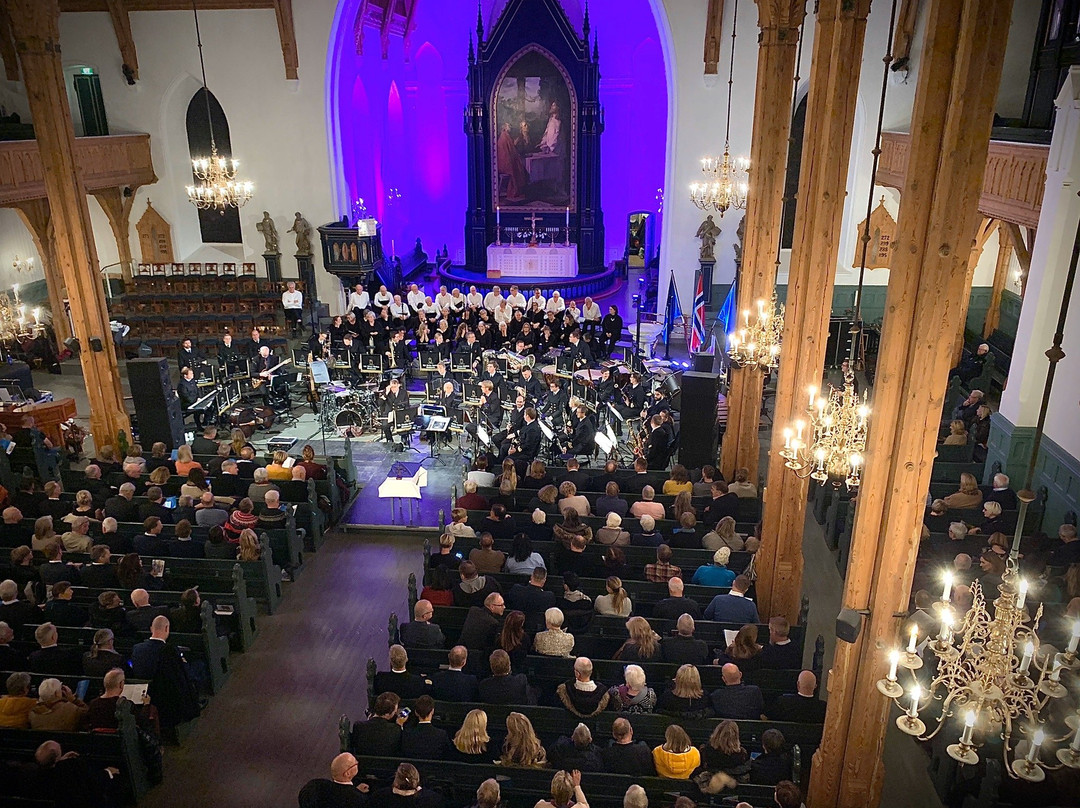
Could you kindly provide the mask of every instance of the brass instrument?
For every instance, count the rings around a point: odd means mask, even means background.
[[[536,361],[535,356],[528,354],[524,356],[511,351],[507,351],[499,357],[506,358],[508,365],[508,369],[518,374],[523,367],[534,367]]]
[[[629,430],[627,442],[628,447],[632,453],[636,458],[645,458],[646,439],[645,430],[643,427],[641,430]]]

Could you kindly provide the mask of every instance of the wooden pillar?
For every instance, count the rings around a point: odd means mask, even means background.
[[[18,203],[15,208],[21,219],[30,231],[36,248],[41,258],[47,289],[50,308],[52,312],[52,323],[58,350],[63,350],[63,342],[71,336],[71,330],[63,302],[66,294],[63,276],[58,263],[53,226],[48,200],[37,199]]]
[[[1034,240],[1034,231],[1029,230],[1030,240],[1025,241],[1020,225],[1010,222],[1005,222],[1005,226],[1009,234],[1011,243],[1016,255],[1021,271],[1021,299],[1025,297],[1028,275],[1030,270],[1032,247]]]
[[[1005,228],[1001,228],[999,232],[999,244],[991,295],[983,326],[983,339],[988,338],[998,326],[1000,322],[1001,302],[1003,292],[1008,280],[1008,272],[1013,252],[1011,233]]]
[[[130,216],[135,196],[135,188],[131,188],[126,197],[123,188],[113,187],[92,192],[105,213],[116,241],[123,280],[126,285],[131,284],[133,260],[130,243]]]
[[[859,639],[853,644],[838,642],[830,676],[827,714],[822,743],[814,758],[807,804],[812,808],[874,808],[880,801],[884,773],[882,751],[892,703],[877,691],[875,682],[887,672],[886,650],[897,646],[899,625],[907,610],[925,500],[935,454],[937,430],[951,359],[951,342],[941,339],[940,324],[952,322],[963,306],[969,248],[978,226],[978,205],[1011,11],[1011,0],[930,0],[926,43],[922,52],[912,121],[909,165],[899,211],[864,471],[855,519],[843,606],[866,614]]]
[[[124,403],[103,288],[100,278],[85,189],[78,175],[74,154],[73,126],[64,81],[58,28],[59,16],[58,0],[8,0],[7,6],[40,154],[55,238],[57,260],[68,292],[75,333],[81,344],[81,363],[90,406],[90,422],[96,445],[113,444],[119,431],[130,433],[130,424]],[[93,351],[90,340],[100,340],[104,350]]]
[[[842,218],[869,0],[819,0],[814,38],[805,134],[798,193],[799,213],[796,224],[787,291],[785,326],[779,371],[767,485],[764,501],[762,546],[757,556],[757,594],[761,613],[797,621],[800,605],[803,562],[802,547],[808,484],[786,469],[777,449],[783,446],[782,429],[805,414],[808,386],[819,386],[824,362]]]
[[[776,2],[757,0],[760,33],[753,121],[743,263],[740,273],[737,308],[754,310],[757,299],[769,300],[775,287],[776,259],[782,216],[791,122],[792,82],[795,75],[799,27],[805,12],[805,0],[787,0]],[[759,459],[759,426],[763,379],[759,371],[751,369],[732,369],[728,397],[728,419],[721,452],[721,469],[726,479],[732,479],[736,468],[747,467],[751,480],[756,479]]]
[[[966,322],[970,301],[970,295],[975,271],[984,251],[985,243],[992,234],[999,229],[1001,221],[997,219],[983,218],[981,224],[978,228],[968,259],[965,277],[965,286],[967,290],[960,310],[957,316],[957,333],[952,346],[953,368],[960,364],[962,356],[966,331]]]

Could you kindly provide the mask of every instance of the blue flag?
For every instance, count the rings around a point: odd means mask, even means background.
[[[670,338],[671,331],[674,325],[682,316],[682,311],[673,270],[669,282],[669,286],[665,318],[665,342]]]

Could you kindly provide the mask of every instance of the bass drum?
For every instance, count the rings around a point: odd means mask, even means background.
[[[363,432],[368,420],[360,410],[354,406],[350,405],[339,410],[334,417],[334,428],[340,437],[359,437]]]

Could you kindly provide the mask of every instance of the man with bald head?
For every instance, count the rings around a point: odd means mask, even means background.
[[[722,666],[722,677],[724,685],[711,693],[710,697],[717,717],[735,720],[759,720],[763,713],[763,698],[760,688],[755,685],[743,683],[741,670],[735,664],[729,663]]]
[[[661,642],[662,657],[665,662],[678,665],[689,664],[698,666],[708,664],[709,658],[709,650],[708,645],[704,640],[694,637],[695,621],[691,614],[685,613],[679,616],[675,635],[663,638]]]
[[[23,789],[35,796],[47,794],[50,802],[60,805],[76,805],[87,808],[95,808],[114,804],[109,792],[111,780],[121,772],[113,767],[97,769],[74,751],[65,753],[57,741],[46,741],[37,748],[33,761],[20,769],[24,779]]]
[[[130,596],[131,602],[134,608],[126,611],[125,619],[135,632],[143,632],[151,630],[151,626],[156,617],[165,613],[164,607],[155,607],[150,604],[150,596],[148,591],[140,588],[132,591]]]
[[[431,621],[433,614],[433,607],[430,601],[421,598],[415,605],[413,611],[413,620],[400,627],[399,632],[401,643],[405,648],[442,648],[445,644],[445,638],[439,626]]]
[[[369,786],[365,783],[354,785],[352,780],[358,775],[358,764],[352,753],[341,753],[334,758],[330,767],[331,779],[318,778],[310,780],[300,791],[298,799],[300,808],[358,808],[369,805],[368,796]]]
[[[229,512],[216,502],[214,495],[211,491],[204,491],[195,507],[195,516],[196,524],[201,527],[223,526],[229,517]]]
[[[198,693],[186,661],[175,646],[167,643],[170,632],[170,620],[162,614],[153,619],[150,628],[151,638],[135,645],[131,655],[131,675],[133,679],[149,680],[149,694],[152,702],[158,708],[164,739],[173,743],[176,739],[175,727],[198,716],[200,709]]]
[[[698,604],[694,600],[684,596],[684,582],[681,577],[677,576],[667,579],[669,596],[658,602],[653,608],[652,617],[662,619],[678,619],[681,614],[688,614],[696,620],[701,618],[701,610]]]
[[[775,721],[822,724],[825,718],[826,704],[816,697],[817,677],[812,671],[804,670],[798,676],[796,693],[780,695],[768,713],[768,718]]]

